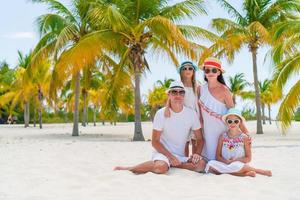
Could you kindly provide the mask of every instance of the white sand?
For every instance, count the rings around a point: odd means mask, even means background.
[[[81,137],[70,137],[72,124],[56,125],[45,125],[43,130],[31,127],[26,129],[21,126],[0,126],[0,200],[75,200],[124,199],[128,200],[141,199],[202,199],[206,200],[211,199],[243,199],[266,199],[295,200],[300,198],[300,123],[294,123],[290,133],[286,136],[281,136],[275,125],[264,125],[265,135],[253,135],[253,166],[272,170],[274,176],[270,178],[259,175],[255,178],[245,177],[236,177],[228,175],[205,175],[178,169],[171,169],[168,175],[157,175],[150,173],[143,175],[135,175],[126,171],[111,171],[115,165],[133,165],[148,160],[151,155],[152,148],[150,142],[129,142],[133,132],[133,123],[123,123],[116,126],[106,125],[80,127]],[[151,123],[144,123],[143,127],[145,137],[150,139],[152,127]],[[255,129],[255,122],[248,122],[250,131]]]

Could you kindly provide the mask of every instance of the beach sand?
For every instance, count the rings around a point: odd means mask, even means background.
[[[300,199],[300,123],[294,123],[288,134],[284,136],[280,134],[274,122],[273,125],[264,125],[265,134],[261,135],[252,134],[253,139],[252,160],[251,165],[258,168],[271,169],[274,177],[265,177],[258,174],[256,178],[246,177],[236,177],[228,175],[222,175],[202,174],[179,169],[171,169],[167,175],[158,175],[150,173],[142,175],[135,175],[127,171],[112,171],[113,167],[117,165],[133,165],[150,159],[152,150],[151,142],[131,142],[134,123],[118,123],[117,126],[99,124],[95,127],[91,124],[87,127],[80,127],[80,137],[71,137],[72,124],[46,124],[42,130],[33,127],[25,128],[21,125],[0,125],[0,200],[71,200],[126,199],[130,200],[141,199],[153,200],[184,199],[201,199],[208,200],[223,199],[239,199],[245,200],[249,199],[296,200]],[[151,122],[144,122],[143,129],[145,138],[150,140],[152,126]],[[255,132],[255,122],[251,120],[248,124],[249,131]]]

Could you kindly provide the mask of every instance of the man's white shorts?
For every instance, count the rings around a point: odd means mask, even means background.
[[[163,161],[167,163],[170,168],[170,162],[168,158],[164,155],[156,151],[153,151],[152,156],[152,161]],[[187,162],[189,158],[184,156],[180,156],[173,154],[180,162],[185,163]]]

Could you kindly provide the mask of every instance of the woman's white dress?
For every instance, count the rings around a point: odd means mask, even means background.
[[[209,91],[208,86],[208,84],[201,85],[199,103],[201,109],[201,113],[203,121],[203,134],[205,141],[203,151],[202,150],[202,155],[209,160],[215,160],[216,150],[219,136],[223,133],[226,132],[227,128],[221,118],[223,115],[227,113],[228,109],[225,104],[216,99]]]

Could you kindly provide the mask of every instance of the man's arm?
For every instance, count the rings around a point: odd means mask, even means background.
[[[201,155],[203,149],[204,143],[204,139],[202,134],[202,130],[200,129],[196,129],[198,130],[194,130],[194,133],[196,137],[196,154]]]
[[[153,129],[152,136],[152,146],[160,153],[161,153],[166,156],[169,160],[171,164],[171,166],[177,166],[181,164],[181,162],[174,156],[161,144],[160,139],[162,131],[160,131]]]
[[[201,155],[204,144],[204,138],[203,138],[201,129],[198,129],[193,131],[196,137],[196,145],[195,154],[193,154],[191,160],[192,158],[192,163],[196,164],[197,163],[201,160]]]

